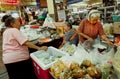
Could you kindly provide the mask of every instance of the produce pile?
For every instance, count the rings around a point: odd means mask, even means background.
[[[58,62],[53,65],[50,69],[51,74],[56,78],[54,79],[101,79],[102,77],[102,71],[94,65],[88,60],[84,60],[80,66],[77,62],[72,62],[69,68],[61,61]]]

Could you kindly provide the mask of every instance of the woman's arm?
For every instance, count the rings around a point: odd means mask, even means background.
[[[103,40],[105,40],[108,45],[113,45],[113,43],[107,38],[105,34],[101,23],[99,23],[99,28],[98,26],[99,30],[99,34]]]
[[[70,41],[74,39],[77,34],[78,33],[74,33],[69,39]]]
[[[81,32],[78,33],[78,34],[91,41],[93,41],[93,39],[87,35]]]
[[[105,36],[107,35],[101,35],[101,38],[106,41],[107,44],[109,45],[113,45],[113,43]]]
[[[93,41],[93,39],[87,35],[83,33],[84,28],[86,23],[86,19],[82,20],[78,28],[78,29],[77,33],[81,36],[91,41]]]
[[[20,45],[24,45],[30,48],[31,48],[39,50],[47,50],[47,46],[44,46],[40,47],[35,45],[29,41],[28,40],[25,36],[21,35],[23,34],[17,29],[15,27],[12,31],[12,34],[16,40],[17,40]]]
[[[32,43],[28,41],[26,41],[23,45],[27,46],[27,47],[39,50],[47,50],[48,47],[47,46],[43,46],[41,47],[37,46]]]

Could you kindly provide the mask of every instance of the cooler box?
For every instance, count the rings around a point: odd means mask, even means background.
[[[49,72],[49,68],[52,67],[50,66],[61,59],[63,58],[61,57],[68,55],[63,52],[53,47],[48,47],[48,50],[47,51],[41,50],[30,54],[30,55],[32,59],[33,64],[35,73],[37,75],[38,79],[55,79],[53,78],[52,77]]]

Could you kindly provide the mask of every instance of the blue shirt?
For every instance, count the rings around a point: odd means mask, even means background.
[[[65,41],[70,42],[68,43],[77,45],[79,40],[79,36],[77,34],[71,41],[70,38],[74,33],[73,29],[71,29],[71,30],[65,33]]]

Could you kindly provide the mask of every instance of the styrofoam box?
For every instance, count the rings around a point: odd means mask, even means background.
[[[34,71],[38,79],[54,79],[49,73],[49,69],[44,70],[40,67],[38,63],[35,63],[37,62],[32,59],[33,67],[34,67]]]
[[[35,52],[31,53],[30,56],[31,56],[34,68],[34,70],[38,78],[39,79],[51,79],[49,72],[49,70],[50,66],[51,66],[60,59],[63,59],[61,58],[63,57],[69,55],[60,50],[53,47],[48,47],[48,50],[46,51],[42,50]],[[53,60],[55,61],[50,62],[47,64],[44,63],[46,62],[43,62],[42,58],[43,60],[45,56],[46,58],[46,55],[58,56],[62,56],[62,57],[58,59]]]

